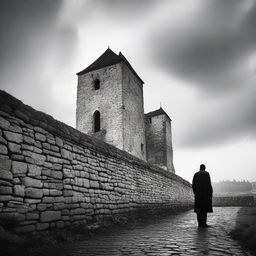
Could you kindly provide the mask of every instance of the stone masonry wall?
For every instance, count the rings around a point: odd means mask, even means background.
[[[76,118],[77,122],[76,126],[79,131],[96,136],[104,141],[113,145],[123,150],[123,142],[122,119],[122,68],[120,63],[109,66],[78,76],[77,97],[77,103]],[[101,118],[101,132],[94,133],[93,124],[94,124],[93,115],[95,111],[99,111]],[[98,78],[100,82],[100,90],[95,90],[93,81]]]
[[[101,141],[86,135],[71,127],[64,124],[41,112],[36,111],[5,92],[0,91],[0,224],[6,228],[12,227],[14,232],[31,232],[35,230],[44,230],[55,227],[60,228],[79,222],[88,223],[100,222],[106,219],[112,219],[120,215],[140,210],[151,209],[157,209],[187,206],[192,204],[193,196],[190,184],[178,176],[151,165],[129,154]]]
[[[175,173],[175,171],[173,163],[173,152],[172,139],[172,135],[171,120],[170,120],[166,117],[165,116],[165,121],[166,127],[165,125],[166,133],[166,162],[167,170],[171,172]]]
[[[149,162],[165,169],[167,169],[166,164],[166,144],[165,123],[165,116],[163,115],[159,115],[151,117],[151,124],[148,119],[147,117],[146,120],[146,128],[147,148],[147,158]]]
[[[122,63],[122,78],[123,84],[122,88],[123,110],[123,136],[124,150],[141,159],[146,160],[146,143],[145,130],[144,113],[143,90],[143,86],[142,82],[138,79],[128,67],[125,63]]]

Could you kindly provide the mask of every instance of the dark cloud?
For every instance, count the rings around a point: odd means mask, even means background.
[[[217,101],[215,107],[207,109],[207,104],[204,109],[198,110],[201,114],[195,114],[194,122],[191,122],[184,133],[180,141],[181,146],[197,147],[219,145],[223,145],[229,143],[233,143],[237,141],[246,139],[255,140],[256,138],[256,100],[255,102],[256,89],[252,90],[248,90],[242,95],[239,93],[230,100]]]
[[[54,81],[68,65],[70,61],[74,58],[77,47],[78,41],[76,28],[71,24],[66,23],[61,20],[61,13],[64,3],[60,0],[53,1],[30,0],[18,1],[8,0],[0,2],[0,29],[1,33],[0,46],[0,84],[1,88],[24,100],[27,104],[31,104],[48,113],[53,113],[52,106],[56,105],[56,100],[54,97]]]
[[[197,12],[190,17],[183,17],[188,19],[182,20],[181,24],[177,24],[178,28],[163,26],[162,30],[155,35],[153,41],[153,58],[165,69],[171,73],[189,81],[194,85],[199,86],[203,89],[210,90],[211,93],[236,88],[241,86],[245,75],[250,75],[249,71],[244,69],[245,62],[250,55],[256,51],[256,35],[255,31],[256,23],[256,2],[250,3],[247,1],[235,1],[225,0],[223,1],[211,1],[203,3]]]
[[[186,81],[186,83],[197,88],[200,95],[194,121],[185,129],[181,143],[185,146],[207,146],[215,144],[221,144],[245,138],[256,138],[256,117],[255,113],[256,105],[255,86],[256,82],[255,71],[249,66],[249,60],[256,52],[256,1],[227,0],[221,1],[214,0],[206,2],[202,1],[197,10],[184,17],[174,26],[172,21],[168,22],[154,35],[152,46],[153,60],[171,75]],[[212,107],[207,108],[207,98]]]

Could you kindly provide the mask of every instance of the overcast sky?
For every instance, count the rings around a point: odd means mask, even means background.
[[[44,0],[0,0],[0,87],[24,102],[74,127],[75,121],[77,73],[89,65],[109,47],[116,53],[122,52],[145,83],[144,88],[145,113],[159,108],[161,102],[163,108],[172,119],[174,158],[174,163],[177,174],[190,181],[201,163],[205,163],[213,181],[232,179],[256,181],[256,32],[256,1],[251,0],[88,0],[56,1]]]

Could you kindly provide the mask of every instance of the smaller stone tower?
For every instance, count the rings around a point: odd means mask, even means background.
[[[168,171],[175,173],[173,162],[172,134],[171,127],[171,119],[161,107],[159,109],[149,113],[145,114],[146,132],[146,136],[147,160],[148,162],[158,166]]]

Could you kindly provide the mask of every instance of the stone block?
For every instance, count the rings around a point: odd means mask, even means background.
[[[73,156],[72,152],[71,152],[67,150],[62,148],[61,150],[61,154],[63,158],[70,160],[74,159],[73,158]]]
[[[46,140],[46,136],[40,133],[35,133],[35,139],[40,141],[45,142]]]
[[[71,190],[64,190],[63,194],[65,197],[68,196],[73,196],[73,191]]]
[[[41,203],[37,205],[37,209],[40,211],[44,211],[48,206],[47,204]]]
[[[90,187],[93,188],[99,188],[99,182],[90,180]]]
[[[50,148],[52,151],[59,152],[59,147],[54,145],[51,145]]]
[[[27,164],[23,162],[13,161],[12,166],[13,175],[14,174],[26,174],[27,170]]]
[[[24,186],[22,185],[14,185],[14,190],[13,188],[14,194],[15,196],[19,196],[23,197],[24,195]]]
[[[0,128],[5,129],[3,130],[8,130],[10,126],[10,122],[7,120],[0,116]]]
[[[22,143],[23,139],[23,138],[22,134],[18,133],[16,133],[8,131],[4,131],[5,138],[9,141],[17,143],[17,144]]]
[[[57,137],[56,138],[56,145],[62,147],[63,145],[63,140],[61,138]]]
[[[0,167],[1,169],[9,171],[11,168],[12,161],[6,157],[0,156]]]
[[[17,125],[14,124],[9,127],[9,131],[17,133],[22,133],[22,129]]]
[[[71,209],[70,212],[71,215],[78,215],[85,214],[85,209],[83,208],[79,208],[75,209]]]
[[[8,145],[7,144],[7,140],[6,140],[2,137],[0,136],[0,144]],[[0,134],[1,135],[1,132]]]
[[[61,220],[61,211],[44,211],[46,212],[42,212],[40,216],[40,222],[49,222],[54,221]]]
[[[44,230],[48,229],[50,225],[48,224],[50,223],[37,223],[36,228],[36,229],[40,231],[40,230]]]
[[[36,228],[36,226],[31,224],[31,225],[20,226],[15,228],[15,231],[18,233],[28,233],[34,231]]]
[[[63,178],[63,174],[62,171],[51,171],[51,177],[57,179],[62,179]]]
[[[15,161],[24,161],[24,156],[19,154],[11,154],[11,159]]]
[[[38,132],[42,134],[47,134],[46,130],[43,129],[43,128],[36,126],[34,127],[34,131]]]
[[[40,199],[38,198],[39,199],[33,198],[25,198],[24,201],[26,204],[29,204],[29,210],[32,211],[36,210],[36,204],[41,202],[41,197]]]
[[[0,144],[0,154],[7,155],[8,151],[7,147],[4,145]]]
[[[41,181],[41,180],[36,179],[29,177],[24,177],[22,180],[24,185],[27,187],[29,187],[42,188],[43,186],[42,182]]]
[[[39,213],[26,213],[26,220],[35,220],[39,219]]]
[[[52,169],[57,170],[61,170],[62,169],[62,165],[60,164],[55,163],[55,164],[52,165]]]
[[[58,196],[62,195],[62,191],[61,191],[54,189],[50,189],[49,191],[51,196]]]
[[[3,195],[11,195],[12,193],[12,187],[6,186],[0,186],[0,194]]]
[[[54,197],[43,197],[43,198],[42,202],[45,203],[54,203],[55,201]]]
[[[13,178],[13,174],[9,171],[3,169],[2,170],[0,166],[0,179],[5,180],[12,180]]]
[[[0,187],[3,186],[7,186],[12,187],[13,184],[10,182],[6,180],[1,180],[0,178]]]
[[[11,195],[0,195],[0,202],[4,202],[9,201],[13,198],[12,197]]]
[[[55,202],[64,202],[65,200],[63,196],[59,196],[55,197]]]
[[[28,165],[28,175],[31,176],[40,176],[42,171],[42,167],[35,165],[30,165],[32,164]]]
[[[30,145],[34,145],[35,141],[32,137],[26,136],[23,137],[24,142]]]
[[[33,188],[29,187],[31,188],[26,188],[25,191],[25,196],[29,198],[33,198],[38,199],[43,197],[43,191],[40,189]]]
[[[21,146],[18,144],[10,142],[8,142],[8,146],[9,150],[13,153],[21,153]]]
[[[56,227],[59,228],[64,228],[65,224],[64,221],[57,221],[56,223]]]

